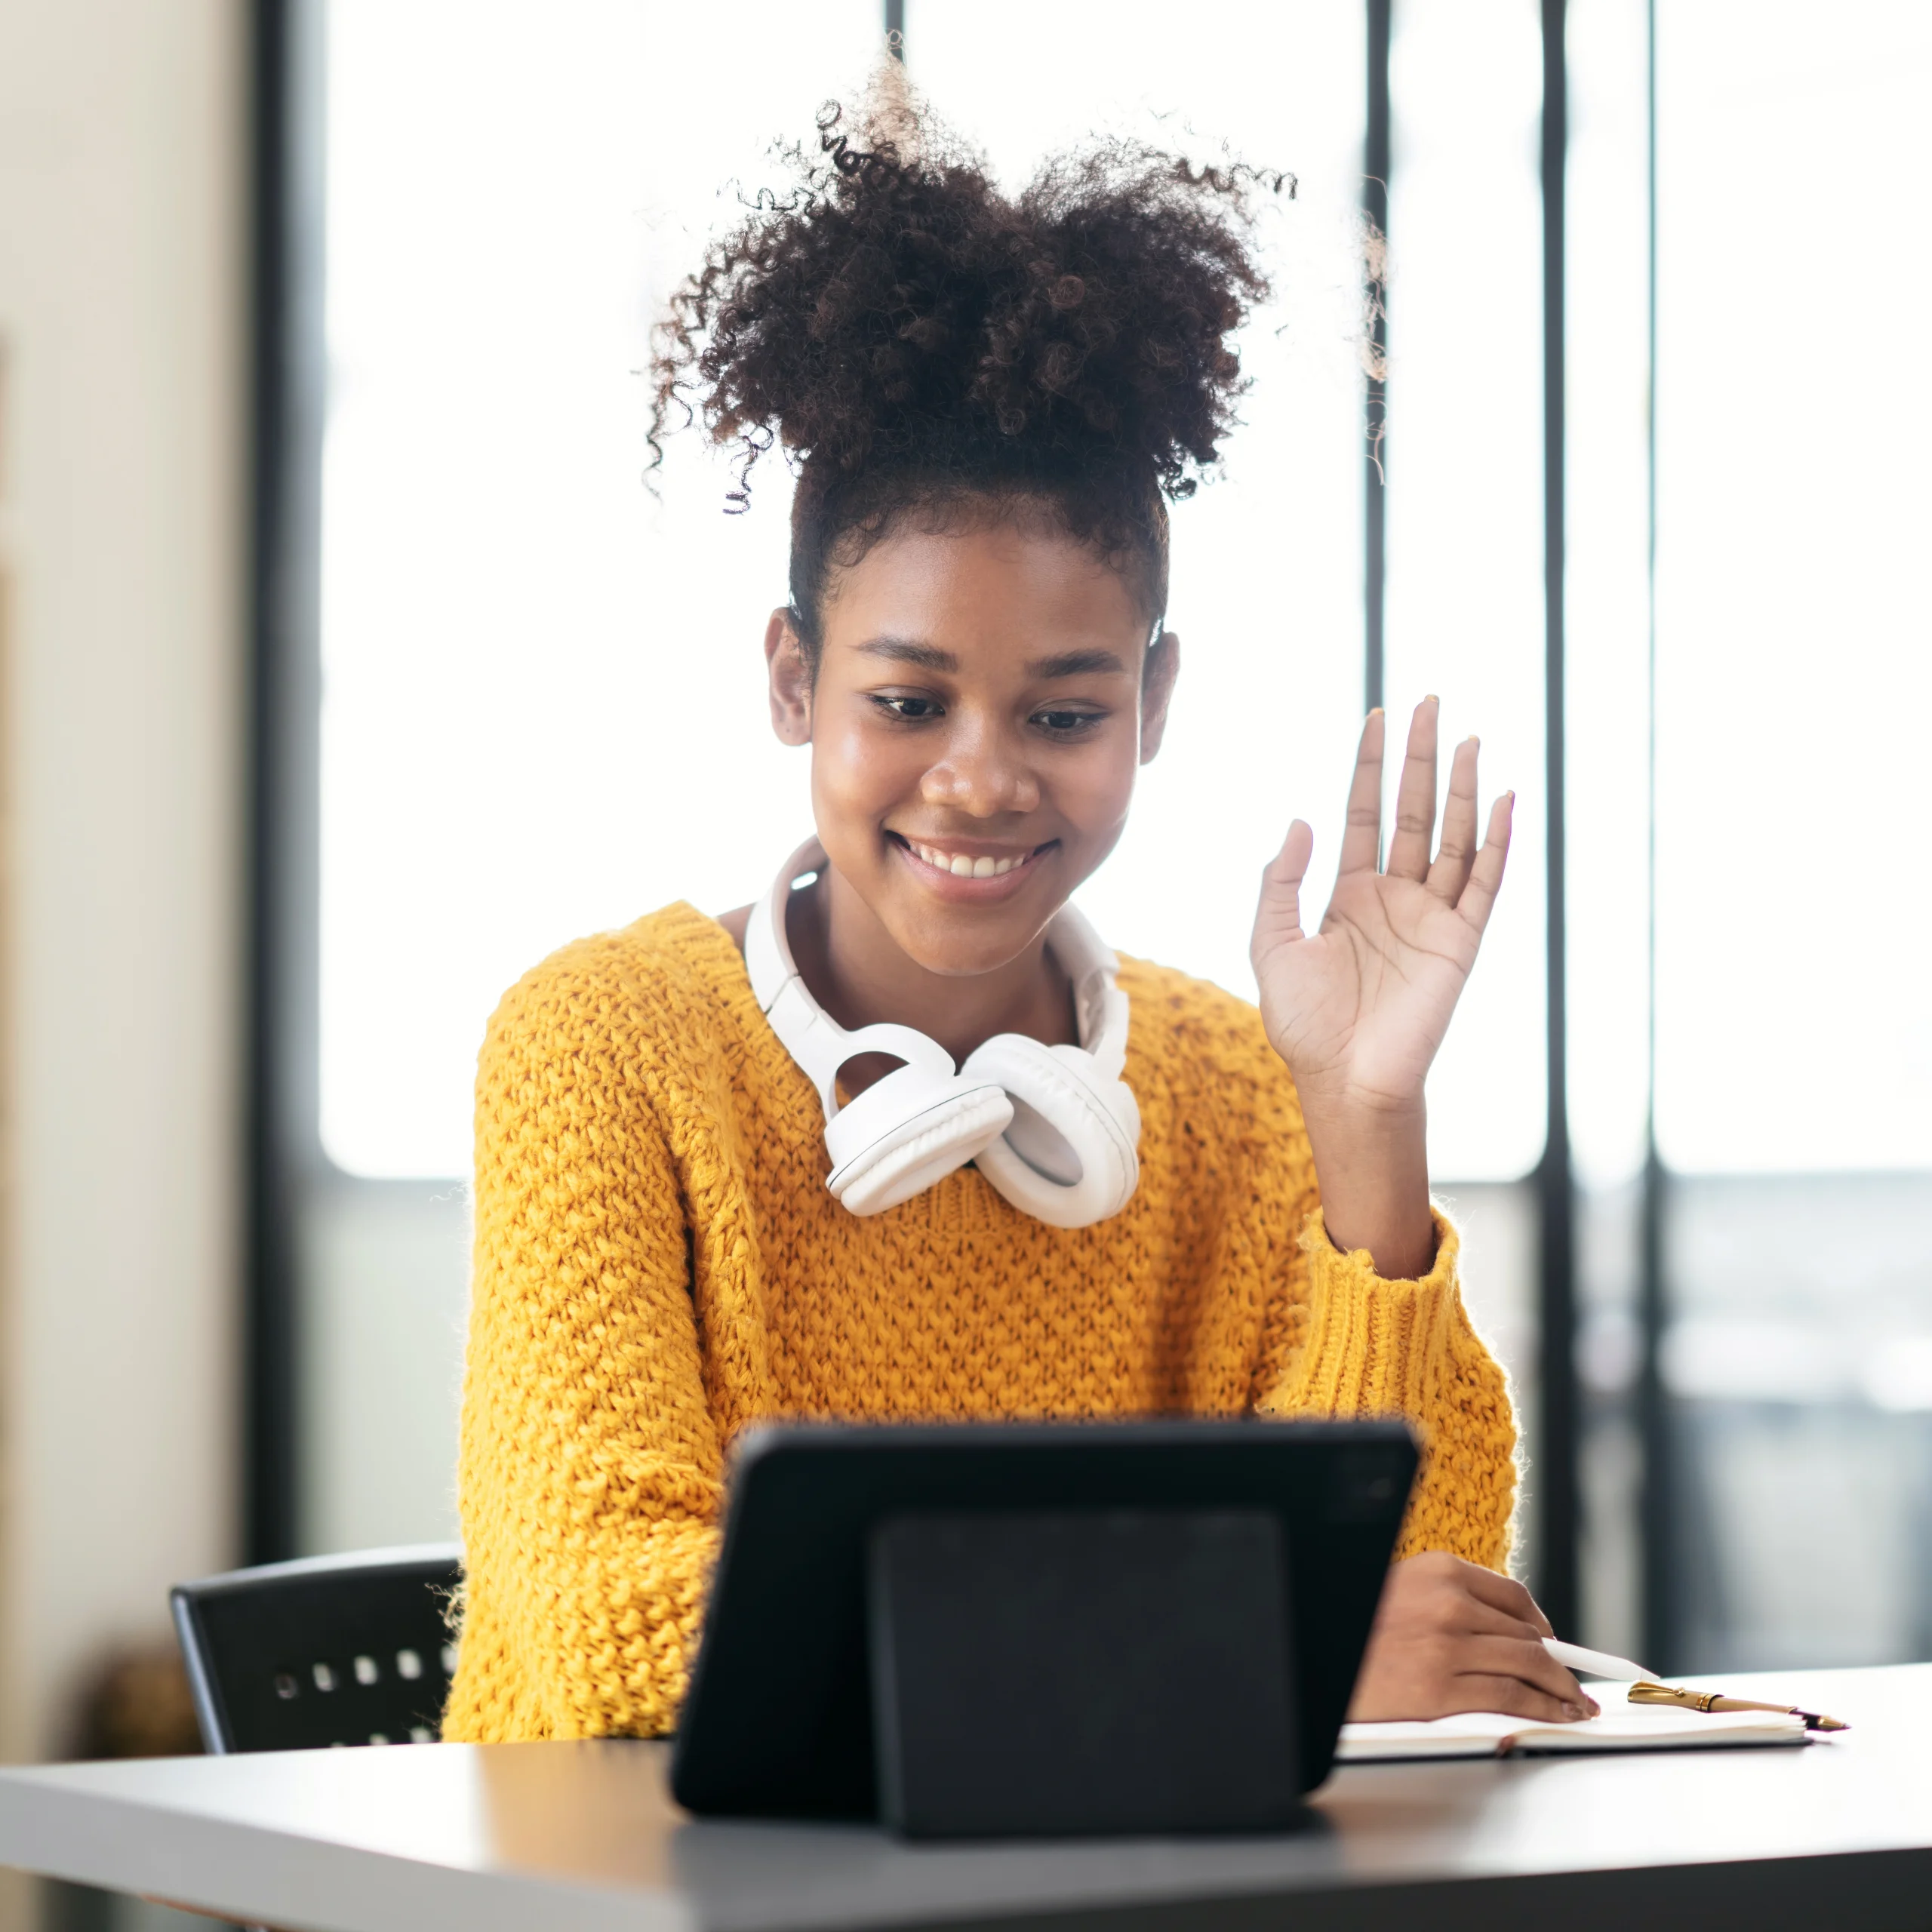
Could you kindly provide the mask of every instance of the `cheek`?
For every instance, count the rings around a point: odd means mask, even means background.
[[[829,718],[820,715],[811,741],[812,789],[821,808],[844,816],[873,816],[887,811],[915,789],[928,760],[929,749],[904,735],[878,730],[874,720],[841,710]]]
[[[1116,833],[1131,805],[1139,768],[1137,731],[1131,726],[1123,731],[1112,731],[1088,745],[1065,749],[1050,767],[1051,794],[1058,808],[1080,831],[1100,835]]]

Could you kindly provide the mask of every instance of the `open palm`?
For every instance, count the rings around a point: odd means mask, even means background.
[[[1310,826],[1297,819],[1264,878],[1251,950],[1267,1035],[1289,1066],[1305,1100],[1393,1111],[1420,1108],[1426,1077],[1472,967],[1502,880],[1510,834],[1513,793],[1497,798],[1478,849],[1477,740],[1468,739],[1454,753],[1439,851],[1431,858],[1436,795],[1438,703],[1429,698],[1414,712],[1398,793],[1395,829],[1385,871],[1379,868],[1385,717],[1372,712],[1364,728],[1350,792],[1338,878],[1318,933],[1303,932],[1299,897],[1314,844]]]

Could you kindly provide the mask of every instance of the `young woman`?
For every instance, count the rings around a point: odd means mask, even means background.
[[[1164,623],[1170,498],[1215,457],[1242,386],[1230,336],[1266,284],[1250,249],[1251,200],[1269,184],[1116,146],[1058,165],[1014,202],[900,107],[848,138],[832,119],[794,196],[759,207],[681,294],[660,361],[660,428],[693,393],[706,427],[752,463],[776,439],[797,466],[789,595],[764,637],[774,728],[810,752],[816,840],[786,865],[768,901],[715,920],[680,903],[555,954],[508,994],[491,1024],[478,1078],[475,1281],[460,1475],[469,1580],[446,1735],[474,1740],[663,1732],[672,1726],[700,1628],[732,1436],[755,1419],[1404,1414],[1423,1441],[1423,1467],[1355,1701],[1357,1715],[1424,1717],[1468,1708],[1577,1718],[1589,1700],[1540,1647],[1541,1614],[1507,1574],[1515,1436],[1505,1382],[1463,1312],[1454,1229],[1431,1208],[1424,1157],[1424,1085],[1503,877],[1510,800],[1479,822],[1475,740],[1454,751],[1438,845],[1435,701],[1412,721],[1386,868],[1378,868],[1384,720],[1363,730],[1334,900],[1311,934],[1299,898],[1312,834],[1297,820],[1264,875],[1252,947],[1260,1004],[1106,949],[1066,905],[1120,837],[1138,767],[1157,755],[1177,685],[1180,646]],[[665,835],[702,837],[703,797]],[[802,828],[772,828],[774,863]]]

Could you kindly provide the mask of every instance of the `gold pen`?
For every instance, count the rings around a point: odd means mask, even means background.
[[[1825,1732],[1849,1729],[1847,1724],[1826,1715],[1771,1703],[1737,1698],[1714,1693],[1701,1693],[1648,1681],[1638,1681],[1630,1687],[1628,1695],[1629,1703],[1641,1705],[1664,1705],[1708,1712],[1746,1711],[1777,1712],[1801,1717],[1807,1730]]]

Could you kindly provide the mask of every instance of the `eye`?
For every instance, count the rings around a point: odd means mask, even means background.
[[[1054,737],[1066,737],[1079,735],[1101,721],[1105,713],[1066,707],[1051,707],[1034,712],[1030,721]]]
[[[872,702],[890,717],[908,722],[926,721],[942,715],[942,708],[937,700],[924,695],[875,693],[872,694]]]

